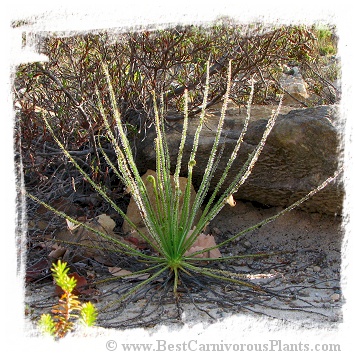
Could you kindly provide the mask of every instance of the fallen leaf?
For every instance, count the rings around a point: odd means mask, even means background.
[[[48,257],[52,258],[53,259],[57,259],[63,256],[67,250],[68,249],[55,244],[52,247],[53,250],[49,253]]]
[[[143,280],[147,279],[150,275],[146,273],[141,273],[135,274],[130,271],[117,267],[109,267],[108,269],[111,274],[117,277],[122,277],[122,279],[128,279]]]
[[[127,236],[129,237],[125,237],[124,240],[132,244],[137,248],[140,249],[147,249],[148,247],[147,243],[143,242],[137,238],[132,236]]]
[[[101,214],[95,218],[102,227],[108,232],[112,232],[116,225],[115,221],[112,218],[105,214]]]
[[[117,276],[121,276],[129,274],[132,274],[132,272],[118,267],[109,267],[108,270],[111,274]]]
[[[87,257],[92,258],[99,262],[108,266],[112,266],[110,258],[105,255],[105,252],[114,250],[117,248],[117,244],[91,231],[80,225],[73,224],[69,221],[67,221],[67,225],[68,229],[56,231],[54,236],[57,240],[80,245],[80,255]],[[113,230],[116,224],[112,218],[105,214],[102,214],[86,221],[86,225],[119,241],[123,242],[125,240],[120,235],[116,234]],[[127,241],[126,245],[134,247],[134,245]],[[80,219],[85,221],[85,217],[80,217]],[[60,251],[51,254],[59,254]]]
[[[40,260],[29,267],[27,268],[26,272],[26,276],[25,278],[27,282],[29,282],[37,279],[42,278],[48,275],[50,271],[50,267],[51,265],[50,261],[45,258],[41,258]]]
[[[217,245],[213,236],[209,234],[207,235],[203,233],[201,233],[190,248],[184,255],[186,256],[205,249],[214,247]],[[222,257],[222,256],[218,248],[215,248],[208,251],[195,255],[196,258],[218,258]],[[190,230],[190,231],[187,236],[187,238],[192,234],[193,230]]]
[[[88,278],[90,279],[94,279],[96,277],[96,273],[93,271],[87,271],[86,273]]]

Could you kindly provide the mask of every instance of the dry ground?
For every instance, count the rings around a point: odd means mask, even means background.
[[[222,255],[278,251],[294,251],[296,253],[274,256],[264,260],[244,259],[230,263],[235,271],[255,275],[254,282],[262,284],[273,291],[282,292],[282,297],[256,295],[225,283],[212,288],[191,290],[191,295],[180,300],[178,310],[173,299],[165,297],[150,304],[150,292],[132,301],[123,309],[113,309],[109,312],[101,315],[99,326],[117,328],[147,327],[155,329],[162,325],[169,326],[190,326],[200,323],[213,323],[235,315],[253,315],[309,327],[316,325],[335,327],[342,321],[342,296],[340,283],[341,269],[342,221],[340,217],[334,217],[294,210],[286,215],[249,234],[226,248],[222,249]],[[282,208],[273,207],[269,208],[260,207],[249,202],[238,202],[235,207],[226,206],[210,225],[209,230],[216,238],[220,242],[244,228],[248,227],[276,213]],[[26,298],[29,326],[35,321],[41,313],[48,310],[53,302],[53,285],[48,283],[40,285],[28,284]],[[99,309],[108,302],[118,298],[121,287],[115,282],[97,286],[96,293],[90,296]],[[221,296],[226,296],[226,300],[221,303]]]

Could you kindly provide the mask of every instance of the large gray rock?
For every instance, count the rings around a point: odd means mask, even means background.
[[[235,195],[235,199],[240,199],[258,202],[265,205],[276,206],[287,206],[303,196],[336,171],[340,160],[341,131],[337,118],[336,107],[323,106],[312,108],[292,110],[287,114],[279,116],[260,157],[248,179]],[[343,197],[343,187],[340,183],[328,185],[325,189],[303,204],[301,208],[309,211],[330,214],[341,214]],[[262,118],[251,119],[249,128],[236,160],[229,174],[230,179],[225,182],[224,189],[229,184],[259,141],[268,119]],[[201,181],[214,139],[218,116],[211,116],[202,131],[197,156],[197,164],[194,169],[194,185],[197,190]],[[234,112],[230,111],[225,123],[223,133],[225,147],[211,187],[217,182],[234,147],[243,126],[243,119]],[[155,169],[155,155],[153,141],[155,136],[154,128],[147,132],[144,140],[137,140],[137,163],[142,173],[148,169]],[[173,166],[177,155],[181,135],[182,123],[173,124],[166,129]],[[186,165],[198,119],[190,120],[183,165],[182,176],[186,175]]]

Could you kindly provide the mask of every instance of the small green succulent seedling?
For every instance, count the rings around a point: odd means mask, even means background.
[[[94,326],[97,316],[97,312],[95,306],[90,302],[82,304],[78,299],[77,295],[73,293],[73,292],[77,284],[76,278],[68,276],[69,269],[66,262],[62,262],[59,260],[57,264],[53,263],[53,268],[51,269],[53,273],[53,277],[56,283],[63,291],[58,304],[52,308],[53,316],[49,314],[43,314],[39,321],[39,327],[44,334],[48,334],[52,336],[62,338],[74,327],[74,321],[77,319],[86,326]]]

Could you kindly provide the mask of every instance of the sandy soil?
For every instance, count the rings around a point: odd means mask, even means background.
[[[236,252],[246,253],[250,250],[255,251],[263,251],[294,250],[300,252],[295,255],[294,260],[283,272],[285,278],[285,282],[295,289],[303,285],[307,288],[299,290],[299,294],[306,300],[317,306],[316,310],[325,315],[308,316],[302,312],[287,312],[274,310],[272,315],[279,319],[301,320],[305,319],[311,324],[315,322],[328,322],[341,320],[341,290],[340,286],[341,268],[341,251],[343,236],[341,217],[332,217],[315,213],[308,213],[298,210],[294,210],[243,237],[236,246]],[[226,232],[235,233],[279,212],[281,208],[272,207],[267,209],[255,207],[252,203],[237,202],[235,207],[226,206],[221,213],[211,224],[211,232]],[[317,253],[314,258],[307,258],[307,252]],[[277,275],[277,269],[272,269],[272,273]]]
[[[162,327],[178,327],[220,323],[234,316],[245,317],[252,316],[308,328],[316,326],[336,327],[342,320],[342,296],[340,282],[341,274],[341,248],[343,235],[341,229],[341,218],[294,210],[274,221],[248,234],[222,251],[223,255],[292,250],[296,251],[285,264],[280,264],[280,256],[268,260],[268,265],[263,265],[260,271],[268,274],[267,278],[255,279],[256,283],[267,281],[267,287],[281,290],[290,297],[286,300],[274,298],[248,303],[248,295],[230,295],[236,302],[241,299],[241,308],[222,308],[213,302],[213,297],[208,292],[198,295],[203,297],[199,303],[196,298],[196,305],[186,301],[181,303],[180,319],[170,318],[159,324],[159,315],[154,323],[146,323],[151,331],[157,331]],[[235,207],[226,206],[210,225],[208,229],[216,238],[218,243],[241,230],[277,213],[281,208],[266,208],[258,207],[251,203],[238,201]],[[27,302],[32,309],[31,318],[35,322],[35,316],[43,312],[43,307],[48,307],[53,296],[53,286],[46,285],[40,289],[29,288],[27,292]],[[115,311],[111,317],[110,324],[118,320],[118,326],[136,315],[147,301],[143,298],[137,302],[129,304],[125,311],[115,317]],[[114,294],[104,295],[113,287],[109,284],[100,287],[100,293],[95,304],[100,308],[101,304],[116,298]],[[234,263],[239,271],[252,274],[259,263],[249,265]],[[177,307],[171,302],[165,306],[161,316],[175,316]],[[99,328],[100,333],[104,333],[107,329]],[[231,294],[236,292],[231,288]],[[33,325],[28,330],[33,330]]]

